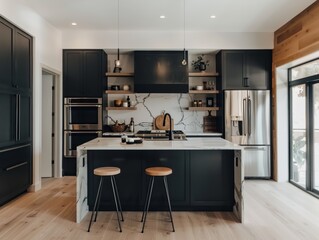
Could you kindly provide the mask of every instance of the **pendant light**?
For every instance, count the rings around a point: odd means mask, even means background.
[[[182,65],[187,65],[186,57],[185,42],[185,13],[186,15],[185,11],[186,13],[185,6],[185,0],[183,1],[184,7],[184,45],[183,56]]]
[[[119,42],[119,26],[120,10],[120,0],[116,0],[118,1],[117,16],[117,46],[118,44],[117,53],[117,60],[115,60],[115,66],[113,72],[117,72],[118,73],[122,70],[120,61],[120,57]]]

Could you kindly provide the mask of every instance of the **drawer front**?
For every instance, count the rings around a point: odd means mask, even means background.
[[[29,144],[24,146],[16,147],[6,150],[0,150],[0,205],[18,195],[26,190],[31,183],[31,168],[30,164],[31,156],[31,145]]]

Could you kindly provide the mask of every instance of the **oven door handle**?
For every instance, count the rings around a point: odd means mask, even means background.
[[[82,134],[91,133],[102,134],[102,131],[64,131],[66,135],[67,134],[74,134],[72,133],[77,134]]]
[[[64,106],[68,108],[77,107],[99,107],[99,108],[103,106],[101,105],[92,105],[78,104],[73,104],[71,105],[66,105]]]

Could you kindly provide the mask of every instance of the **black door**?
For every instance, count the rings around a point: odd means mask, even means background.
[[[21,142],[27,142],[31,140],[32,128],[31,120],[32,116],[31,117],[32,109],[31,111],[32,105],[32,100],[30,95],[21,93],[19,97],[19,139],[17,139]]]
[[[1,111],[0,124],[0,147],[3,147],[8,146],[14,144],[16,140],[17,126],[17,120],[16,116],[17,110],[17,96],[18,95],[13,92],[9,92],[1,91],[0,89],[0,107]]]
[[[102,56],[101,51],[89,51],[84,53],[85,70],[84,79],[83,85],[85,90],[85,96],[90,97],[101,97],[102,95],[103,90],[102,85]]]

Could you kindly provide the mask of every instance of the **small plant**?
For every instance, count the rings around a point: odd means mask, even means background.
[[[198,56],[197,59],[198,60],[193,60],[192,63],[193,68],[194,66],[194,70],[203,71],[205,71],[207,66],[209,66],[209,62],[208,60],[204,60],[204,55],[200,55],[202,56]]]

